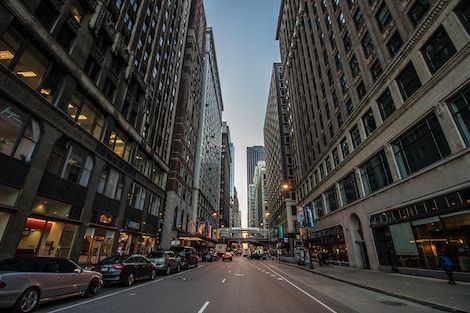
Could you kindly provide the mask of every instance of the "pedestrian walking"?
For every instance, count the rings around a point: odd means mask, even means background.
[[[454,261],[453,260],[449,254],[445,252],[441,252],[439,256],[439,267],[444,270],[448,278],[448,284],[455,285],[456,285],[456,283],[453,277],[453,272],[455,265]]]

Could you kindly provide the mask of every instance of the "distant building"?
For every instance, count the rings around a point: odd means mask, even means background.
[[[236,188],[234,188],[234,197],[232,198],[231,205],[231,215],[230,226],[233,227],[241,227],[241,212],[239,208],[239,202]]]
[[[230,130],[227,122],[223,122],[222,131],[222,154],[220,160],[221,166],[220,189],[219,221],[219,226],[222,227],[222,226],[227,227],[230,223],[230,202],[231,204],[230,195],[230,166],[231,162],[230,155]]]
[[[251,147],[247,147],[247,185],[252,184],[253,182],[253,177],[255,169],[258,163],[258,161],[262,161],[265,160],[265,154],[264,147],[262,146],[255,146]]]
[[[253,218],[256,219],[256,223],[260,229],[260,233],[264,236],[268,236],[268,221],[269,213],[267,205],[266,192],[266,172],[265,161],[259,161],[255,169],[253,180],[254,192],[254,206],[256,209],[256,216]]]
[[[255,192],[255,188],[254,184],[249,184],[248,189],[248,213],[247,217],[248,221],[248,227],[259,227],[258,212],[258,211],[256,207]]]

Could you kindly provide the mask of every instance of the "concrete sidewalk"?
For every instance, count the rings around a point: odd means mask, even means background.
[[[281,262],[320,275],[359,287],[429,306],[435,308],[451,312],[465,312],[470,313],[470,283],[458,282],[456,286],[447,284],[447,281],[439,279],[406,275],[393,273],[386,273],[368,270],[338,266],[331,265],[320,267],[316,262],[313,270],[309,269],[308,265],[302,266],[285,262]]]

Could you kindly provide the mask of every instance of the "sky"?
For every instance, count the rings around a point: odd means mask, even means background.
[[[223,119],[229,123],[232,141],[235,146],[235,187],[237,188],[240,206],[242,213],[242,226],[247,226],[247,199],[246,146],[263,145],[263,126],[273,62],[279,62],[279,47],[275,37],[278,15],[280,7],[280,0],[204,0],[207,25],[213,28],[224,107]]]

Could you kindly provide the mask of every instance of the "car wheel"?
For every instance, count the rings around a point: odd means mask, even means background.
[[[156,277],[156,271],[154,270],[151,271],[150,280],[154,280]]]
[[[100,283],[99,283],[98,279],[95,278],[90,282],[86,291],[86,295],[87,297],[91,297],[95,296],[98,292],[100,287]]]
[[[13,312],[20,312],[25,313],[33,311],[39,303],[40,295],[39,289],[32,287],[34,288],[29,288],[22,293],[15,304],[13,308]]]
[[[178,274],[181,270],[181,266],[179,263],[177,266],[176,272],[177,271]]]
[[[133,273],[128,273],[126,277],[124,283],[127,286],[131,286],[133,285],[135,281],[135,277]]]
[[[172,274],[171,273],[171,267],[169,266],[167,266],[165,274],[168,275]]]

